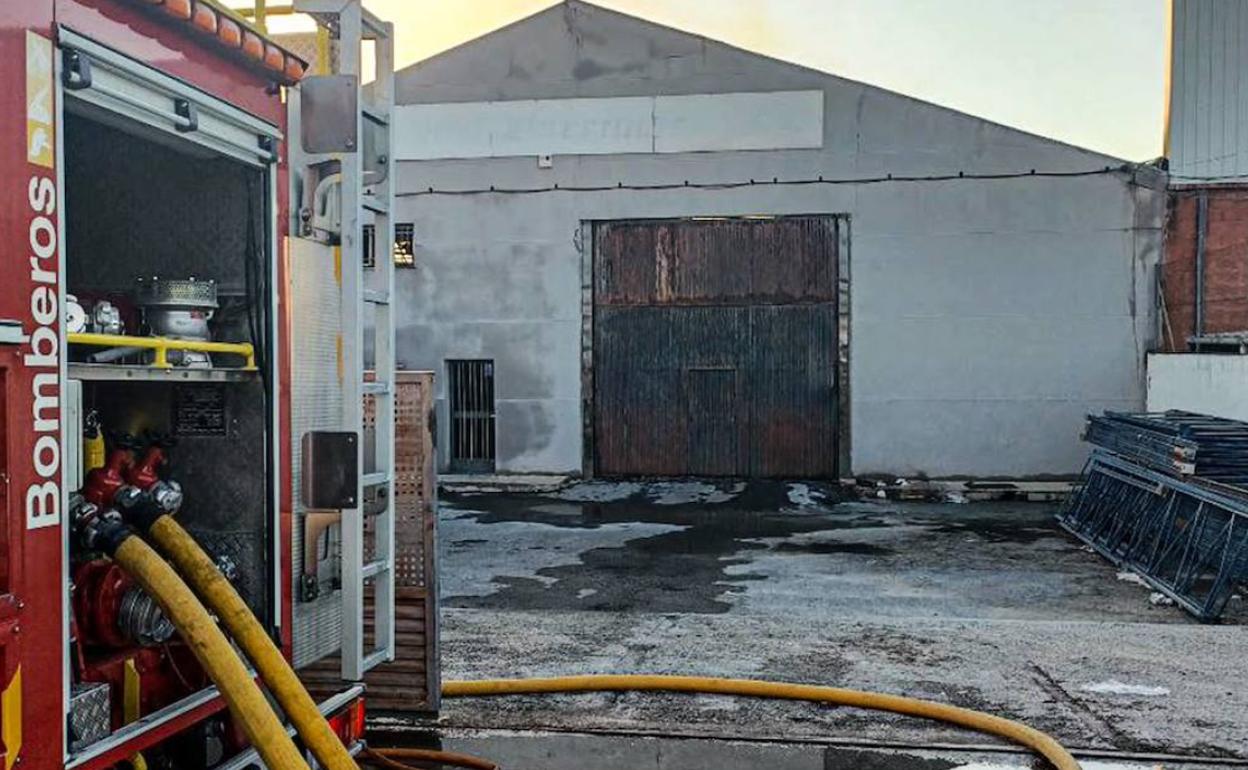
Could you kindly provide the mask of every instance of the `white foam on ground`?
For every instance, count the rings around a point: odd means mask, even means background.
[[[1120,695],[1151,697],[1158,697],[1170,695],[1170,691],[1167,687],[1123,683],[1116,680],[1107,681],[1087,684],[1080,687],[1081,691],[1097,694]]]
[[[1140,575],[1130,571],[1125,570],[1123,571],[1119,571],[1116,576],[1118,580],[1146,587],[1149,585]]]
[[[794,483],[788,485],[787,496],[790,503],[802,507],[814,507],[819,506],[821,501],[825,499],[825,495],[820,491],[812,489],[809,485],[802,483]]]
[[[636,494],[642,490],[642,484],[635,482],[581,482],[558,491],[554,496],[560,499],[575,502],[613,502],[626,499]]]
[[[721,489],[716,485],[695,481],[657,482],[648,486],[645,492],[656,505],[680,505],[704,503],[713,504],[728,502],[744,491],[746,484],[739,482],[727,489]]]
[[[685,526],[639,522],[609,522],[596,527],[563,527],[541,522],[509,521],[482,522],[479,513],[444,508],[438,524],[442,563],[440,572],[443,596],[450,598],[463,596],[484,597],[501,591],[510,578],[536,581],[548,587],[559,580],[543,572],[549,569],[582,563],[581,554],[597,548],[617,548],[632,540],[683,530]],[[490,559],[482,559],[482,552],[490,553]]]

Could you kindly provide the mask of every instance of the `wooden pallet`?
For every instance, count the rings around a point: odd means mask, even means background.
[[[396,377],[395,451],[396,475],[393,490],[395,497],[396,659],[367,673],[365,697],[371,711],[436,712],[440,705],[440,685],[437,616],[436,545],[436,488],[433,429],[434,383],[432,372],[397,372]],[[303,667],[298,673],[314,697],[321,700],[343,689],[339,656],[333,655]],[[372,398],[365,397],[365,427],[373,424]],[[372,622],[365,622],[366,641],[371,644]],[[366,593],[366,618],[372,618],[371,599]]]

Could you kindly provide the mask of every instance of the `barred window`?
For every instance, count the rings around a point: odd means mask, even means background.
[[[374,268],[376,264],[375,247],[375,226],[371,224],[364,224],[361,241],[362,251],[362,264],[365,269],[369,269]]]
[[[395,267],[410,268],[415,266],[414,241],[414,223],[396,223],[395,228],[395,238],[393,255]]]
[[[395,238],[393,252],[394,266],[402,268],[411,268],[415,266],[414,247],[414,223],[400,223],[395,225]],[[366,223],[363,227],[361,243],[362,247],[362,260],[364,268],[369,269],[376,267],[376,240],[375,225]]]

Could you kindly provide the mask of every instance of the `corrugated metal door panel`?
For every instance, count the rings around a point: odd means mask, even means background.
[[[687,467],[690,449],[687,369],[735,369],[743,365],[739,340],[748,334],[748,309],[731,307],[674,308],[654,307],[609,307],[600,309],[595,322],[595,347],[598,352],[595,397],[597,420],[595,436],[599,457],[598,472],[608,475],[621,474],[664,475],[690,473]],[[741,426],[746,420],[733,418],[732,425]],[[740,437],[732,437],[733,445],[740,446]]]
[[[837,473],[836,419],[839,400],[836,392],[837,314],[834,302],[815,305],[759,306],[751,308],[752,353],[749,370],[751,386],[749,396],[753,429],[750,446],[750,476],[829,477]]]
[[[600,305],[642,305],[775,304],[824,301],[836,298],[835,250],[836,246],[836,220],[819,216],[774,219],[673,220],[599,223],[595,228],[595,302]]]
[[[784,304],[835,301],[837,294],[837,223],[835,219],[823,217],[802,217],[752,222],[751,296],[756,304]]]
[[[653,301],[656,290],[656,265],[663,261],[656,255],[671,252],[670,229],[645,223],[626,223],[603,223],[594,227],[595,281],[595,302],[604,305],[626,305],[647,304]],[[669,240],[661,247],[657,245],[660,233]]]
[[[598,367],[605,375],[597,381],[596,396],[601,417],[596,434],[602,456],[601,472],[609,474],[621,473],[662,474],[665,468],[665,457],[684,452],[683,434],[673,429],[680,417],[677,402],[662,395],[674,393],[678,385],[673,373],[657,363],[670,357],[670,337],[661,331],[663,318],[631,308],[605,308],[596,320],[596,349],[603,353]]]
[[[737,415],[738,397],[738,369],[730,367],[716,368],[690,368],[685,370],[686,432],[689,444],[688,468],[691,473],[700,476],[735,476],[744,475]]]
[[[799,217],[776,219],[661,220],[597,223],[594,230],[594,426],[595,472],[604,475],[697,475],[830,476],[836,473],[837,223],[834,217]]]
[[[751,222],[743,220],[723,220],[719,221],[685,222],[670,226],[674,233],[674,251],[670,255],[660,251],[656,253],[657,301],[683,304],[725,304],[748,303],[751,299],[751,264],[754,258]],[[660,239],[661,246],[667,239]]]

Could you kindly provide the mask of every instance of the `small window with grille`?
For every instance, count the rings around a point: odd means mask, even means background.
[[[393,251],[394,266],[402,268],[411,268],[415,266],[414,249],[414,223],[397,223],[395,227],[395,239]],[[363,225],[361,242],[363,266],[367,269],[376,267],[376,233],[374,224]]]
[[[495,470],[495,429],[494,362],[490,360],[448,360],[447,365],[450,408],[450,465],[453,473],[489,473]]]
[[[371,224],[364,224],[362,230],[361,246],[363,267],[367,269],[374,268],[376,264],[375,245],[376,240],[375,235],[375,226]]]
[[[395,223],[395,238],[393,256],[395,267],[410,268],[415,266],[414,245],[414,223]]]

